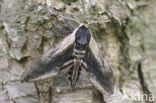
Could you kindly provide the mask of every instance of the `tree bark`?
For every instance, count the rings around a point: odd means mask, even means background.
[[[144,0],[128,0],[126,1],[120,0],[51,0],[0,0],[0,103],[66,103],[134,103],[138,100],[138,103],[154,103],[153,97],[156,100],[156,88],[155,84],[156,76],[155,77],[156,70],[155,66],[156,60],[155,54],[156,50],[155,42],[156,38],[155,31],[156,24],[155,20],[156,16],[155,12],[156,6],[155,8],[156,1],[152,0],[148,1]],[[91,86],[87,78],[80,75],[80,79],[75,90],[71,89],[67,79],[68,79],[66,75],[62,75],[58,78],[54,78],[49,81],[45,81],[40,83],[20,83],[19,80],[24,70],[29,67],[30,63],[53,47],[66,36],[72,32],[80,23],[84,23],[88,24],[89,28],[92,32],[104,57],[109,63],[113,69],[116,81],[115,90],[114,94],[109,97],[104,96]]]

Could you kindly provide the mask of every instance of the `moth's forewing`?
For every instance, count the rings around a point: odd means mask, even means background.
[[[98,49],[97,43],[95,41],[93,37],[92,36],[88,49],[87,47],[86,54],[84,59],[84,63],[85,61],[87,65],[87,70],[86,70],[88,74],[90,82],[92,83],[94,87],[102,93],[106,95],[109,95],[113,93],[114,89],[114,79],[112,70],[103,57],[101,53]]]
[[[78,30],[76,28],[73,33],[69,35],[60,42],[55,48],[50,50],[50,51],[46,53],[31,64],[30,68],[24,72],[21,78],[22,83],[23,82],[32,81],[38,81],[53,77],[54,76],[58,75],[58,74],[60,71],[61,67],[63,64],[71,59],[72,52],[73,52],[75,36],[75,32]]]

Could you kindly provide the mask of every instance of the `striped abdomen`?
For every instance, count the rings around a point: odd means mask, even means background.
[[[70,76],[69,78],[71,83],[72,88],[73,86],[74,88],[79,77],[82,64],[84,55],[85,55],[85,51],[84,50],[82,51],[75,49],[74,48],[73,54],[74,58],[74,62],[72,63],[74,63],[72,68],[69,72]]]

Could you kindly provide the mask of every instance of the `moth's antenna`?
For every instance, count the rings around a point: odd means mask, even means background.
[[[68,26],[71,31],[73,31],[75,29],[72,24],[68,21],[67,22],[63,21],[65,24],[66,22]]]
[[[62,18],[68,20],[74,21],[78,24],[79,24],[81,23],[77,20],[73,18],[62,16],[64,15],[58,15]]]
[[[71,33],[75,29],[71,23],[69,23],[69,20],[71,20],[71,21],[75,21],[78,25],[80,25],[80,22],[77,20],[73,18],[68,17],[61,15],[60,14],[58,15],[60,17],[60,19],[62,19],[63,22],[66,24],[67,23],[67,25],[69,27],[70,31],[63,30],[61,29],[54,24],[53,24],[53,27],[57,28],[58,30],[62,32],[65,32],[65,33]],[[66,22],[66,23],[65,22]]]
[[[71,33],[71,31],[68,31],[61,29],[54,24],[53,23],[53,27],[54,27],[60,31],[64,33]]]
[[[102,23],[109,22],[112,20],[106,20],[102,21],[92,21],[86,25],[88,26],[92,24]]]

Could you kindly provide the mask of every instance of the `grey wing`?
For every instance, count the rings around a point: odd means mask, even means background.
[[[21,79],[22,82],[31,81],[37,81],[42,80],[58,75],[58,74],[61,70],[62,68],[60,67],[64,65],[62,64],[64,64],[68,61],[71,60],[72,56],[73,45],[72,45],[67,48],[67,49],[60,53],[54,56],[49,56],[54,54],[52,52],[56,51],[55,50],[55,48],[47,58],[47,56],[45,57],[43,56],[39,58],[34,62],[31,65],[29,69],[25,71]],[[71,63],[73,62],[68,62]]]
[[[90,42],[89,46],[86,51],[86,54],[84,60],[84,64],[87,64],[85,65],[87,66],[84,65],[84,68],[88,68],[86,70],[87,75],[88,74],[90,82],[92,83],[94,87],[100,91],[102,93],[106,95],[109,95],[113,93],[114,91],[114,84],[115,80],[113,74],[113,72],[111,68],[105,60],[102,55],[98,49],[97,45],[93,37]]]
[[[24,72],[21,78],[21,82],[34,81],[38,81],[42,80],[56,76],[63,68],[60,67],[70,65],[71,62],[70,61],[72,57],[72,54],[74,46],[74,36],[75,35],[71,34],[68,36],[53,49],[49,51],[50,52],[44,54],[43,56],[39,57],[36,61],[31,64],[29,69]],[[69,63],[66,63],[67,62]],[[66,65],[63,65],[64,64]]]
[[[92,83],[95,88],[104,94],[109,95],[113,93],[114,87],[114,79],[112,70],[108,64],[106,64],[102,56],[99,56],[99,57],[101,61],[101,63],[99,63],[99,61],[94,57],[93,53],[89,50],[87,50],[87,52],[85,56],[84,61],[87,65],[87,69],[86,70],[89,77],[90,82]]]

